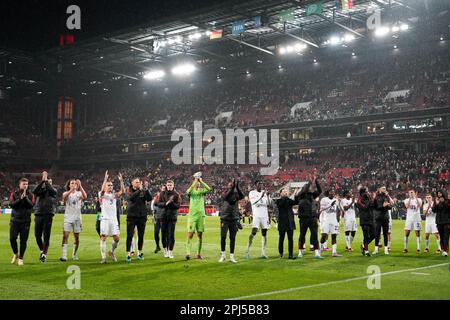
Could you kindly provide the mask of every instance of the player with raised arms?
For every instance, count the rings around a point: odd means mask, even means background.
[[[117,216],[117,199],[119,199],[125,191],[122,174],[118,173],[118,178],[120,182],[120,190],[114,194],[113,187],[113,183],[109,179],[108,171],[106,171],[103,182],[101,192],[100,190],[99,198],[101,205],[100,235],[100,241],[101,263],[106,264],[106,241],[108,236],[112,236],[113,240],[109,254],[109,255],[114,262],[118,262],[114,252],[118,245],[120,238],[119,222]]]
[[[63,228],[62,250],[62,254],[60,261],[67,262],[67,257],[68,239],[71,231],[74,233],[74,242],[72,254],[72,260],[78,260],[77,252],[79,245],[79,236],[82,230],[82,223],[81,212],[82,202],[87,198],[87,194],[83,188],[79,179],[69,179],[66,184],[66,190],[63,194],[62,199],[65,204],[65,208]]]
[[[201,255],[202,243],[202,236],[205,229],[205,220],[206,216],[205,209],[205,202],[204,200],[206,195],[211,189],[202,179],[201,172],[197,172],[194,176],[194,180],[193,182],[186,192],[189,197],[188,231],[186,247],[186,260],[190,259],[192,240],[194,233],[197,233],[198,241],[197,253],[196,258],[199,259],[203,259]]]

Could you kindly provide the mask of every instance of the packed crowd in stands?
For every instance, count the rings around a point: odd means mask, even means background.
[[[109,168],[110,176],[115,177],[119,171],[124,175],[127,186],[133,177],[138,177],[147,182],[154,193],[169,178],[174,180],[176,189],[183,194],[182,200],[184,204],[188,203],[185,192],[192,180],[193,174],[198,171],[202,171],[204,179],[212,187],[212,191],[206,198],[208,204],[220,204],[221,192],[230,178],[234,177],[241,181],[242,188],[247,195],[253,186],[253,182],[257,179],[264,179],[267,190],[276,196],[279,189],[289,182],[296,181],[305,181],[310,178],[312,174],[317,173],[320,177],[324,188],[334,188],[339,194],[346,190],[353,190],[356,195],[359,186],[366,186],[373,192],[383,183],[392,194],[400,199],[405,197],[406,193],[410,188],[414,188],[422,197],[427,193],[432,193],[441,188],[449,188],[450,177],[449,151],[439,151],[419,153],[388,148],[372,152],[363,152],[358,148],[347,148],[338,150],[328,150],[304,155],[287,153],[283,156],[278,174],[271,176],[261,176],[257,166],[245,165],[175,165],[167,163],[151,164],[147,167],[142,167],[114,169]],[[99,190],[106,168],[97,168],[92,170],[80,171],[61,171],[55,172],[53,178],[61,193],[66,181],[72,177],[79,178],[88,194],[89,202],[93,201]],[[14,176],[10,173],[0,173],[0,194],[4,203],[8,197],[8,192],[12,189],[20,175]],[[39,172],[32,176],[28,176],[32,184],[38,182],[40,178]],[[119,180],[113,178],[116,184]]]
[[[29,158],[47,158],[53,153],[56,148],[48,141],[43,137],[33,122],[25,120],[24,115],[25,110],[15,105],[9,105],[0,101],[0,108],[2,111],[0,119],[0,155],[9,157],[18,156]]]
[[[401,55],[390,52],[379,53],[373,56],[354,56],[348,64],[330,60],[308,65],[300,65],[292,64],[272,73],[252,73],[244,78],[224,79],[220,82],[199,83],[192,86],[187,83],[176,88],[158,88],[144,93],[143,97],[116,99],[108,105],[107,112],[100,111],[98,118],[91,119],[91,124],[82,129],[75,141],[105,138],[124,138],[171,133],[175,128],[184,128],[192,130],[194,120],[202,120],[205,128],[225,125],[229,127],[245,127],[271,123],[318,120],[409,110],[420,110],[426,108],[448,106],[450,96],[448,86],[450,75],[450,64],[447,51],[425,52],[416,48],[402,49]],[[293,115],[290,110],[296,103],[311,102],[310,107],[299,109]],[[233,112],[231,119],[215,122],[215,117],[222,112]],[[406,93],[390,98],[386,98],[392,91],[403,91]],[[162,124],[156,124],[162,119]]]

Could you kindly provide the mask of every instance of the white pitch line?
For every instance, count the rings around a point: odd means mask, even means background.
[[[361,280],[367,279],[376,275],[374,274],[369,275],[347,279],[328,282],[310,285],[279,290],[275,291],[260,293],[257,294],[238,297],[225,299],[226,300],[240,300],[253,298],[258,297],[291,292],[300,290],[325,286],[336,284],[345,283]],[[449,265],[450,263],[443,263],[440,264],[422,267],[402,270],[392,271],[384,273],[381,273],[378,275],[383,276],[401,273],[414,271],[434,268]]]
[[[411,274],[418,275],[431,275],[429,273],[425,273],[415,272],[411,272]]]

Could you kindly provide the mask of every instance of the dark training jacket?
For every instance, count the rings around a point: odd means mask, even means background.
[[[278,209],[278,230],[283,231],[294,230],[296,229],[293,208],[294,205],[298,204],[298,199],[293,200],[288,197],[282,197],[274,201]]]
[[[374,223],[373,206],[373,202],[372,202],[369,194],[365,193],[358,198],[356,205],[357,209],[358,207],[360,221],[360,225],[373,225]]]
[[[47,181],[43,181],[37,185],[33,191],[33,194],[37,197],[36,204],[34,208],[35,212],[35,216],[42,216],[46,215],[50,216],[54,216],[56,210],[57,198],[57,192],[55,188]]]
[[[224,192],[222,196],[223,200],[222,207],[220,211],[220,217],[221,221],[234,221],[238,222],[240,218],[240,215],[238,206],[238,202],[243,199],[244,199],[244,195],[240,189],[238,184],[235,186],[237,187],[228,189]]]
[[[318,180],[315,181],[317,190],[313,192],[310,191],[310,182],[307,183],[296,196],[296,202],[297,200],[299,205],[298,214],[299,218],[318,218],[318,213],[319,205],[315,199],[321,195],[322,191]]]
[[[165,209],[160,207],[156,204],[158,203],[160,198],[160,193],[162,192],[160,192],[155,196],[154,203],[154,217],[155,219],[159,219],[163,218],[164,210]]]
[[[148,190],[135,190],[131,185],[127,190],[127,199],[128,203],[127,208],[127,218],[142,218],[147,217],[147,212],[146,201],[152,201],[152,196]]]
[[[391,206],[383,207],[383,203],[390,200],[389,199],[384,193],[381,193],[377,192],[374,201],[374,217],[376,221],[378,221],[389,220],[389,216],[388,212],[391,208]]]
[[[26,192],[26,196],[21,200],[22,191],[16,190],[10,194],[9,202],[12,209],[11,222],[31,222],[31,216],[32,210],[34,203],[34,195],[29,191]]]
[[[181,204],[181,199],[180,194],[176,191],[174,190],[170,191],[166,190],[166,191],[161,192],[159,196],[159,201],[154,204],[163,209],[162,217],[163,219],[172,220],[176,220],[178,215],[178,210]],[[165,204],[171,199],[169,198],[173,197],[173,201],[167,205]]]
[[[437,204],[435,203],[432,210],[436,213],[436,224],[439,225],[443,225],[450,224],[450,201],[448,200],[448,196],[446,190],[438,190],[443,194],[444,198],[444,201]]]

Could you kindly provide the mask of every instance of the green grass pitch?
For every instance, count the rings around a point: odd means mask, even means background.
[[[116,253],[119,259],[117,263],[100,264],[99,239],[95,231],[95,215],[83,215],[84,230],[81,235],[79,261],[60,262],[62,231],[62,215],[57,215],[54,220],[52,238],[47,263],[41,264],[38,259],[39,253],[34,237],[34,222],[32,225],[23,267],[9,264],[12,254],[9,243],[9,215],[0,215],[0,299],[230,299],[243,297],[247,299],[444,299],[450,299],[450,270],[448,258],[433,253],[436,247],[435,238],[431,238],[431,253],[416,255],[415,250],[415,236],[410,237],[410,254],[403,254],[403,221],[394,221],[391,256],[378,255],[369,258],[361,255],[358,249],[363,235],[359,229],[353,244],[355,251],[351,253],[344,252],[345,244],[342,226],[338,240],[338,248],[343,257],[333,258],[329,252],[324,252],[324,260],[315,260],[309,251],[303,259],[291,260],[278,258],[277,246],[278,233],[274,225],[268,232],[267,260],[260,259],[260,232],[255,238],[251,253],[252,259],[244,260],[244,252],[250,229],[247,227],[238,232],[236,254],[239,264],[218,263],[220,252],[220,238],[219,221],[217,217],[207,217],[206,231],[204,237],[203,254],[206,259],[185,261],[186,217],[180,217],[177,225],[174,255],[176,259],[170,260],[163,257],[162,253],[154,254],[153,224],[148,221],[145,239],[145,261],[133,260],[131,264],[125,263],[125,231],[123,227],[126,218],[122,216],[122,238]],[[81,274],[81,289],[72,290],[67,289],[66,282],[70,275],[66,272],[69,265],[79,266]],[[379,266],[381,274],[380,289],[368,289],[368,266]],[[297,254],[298,229],[294,235],[294,249]],[[69,253],[71,253],[73,236],[69,240]],[[192,248],[196,250],[196,239]],[[112,240],[108,239],[108,249]]]

